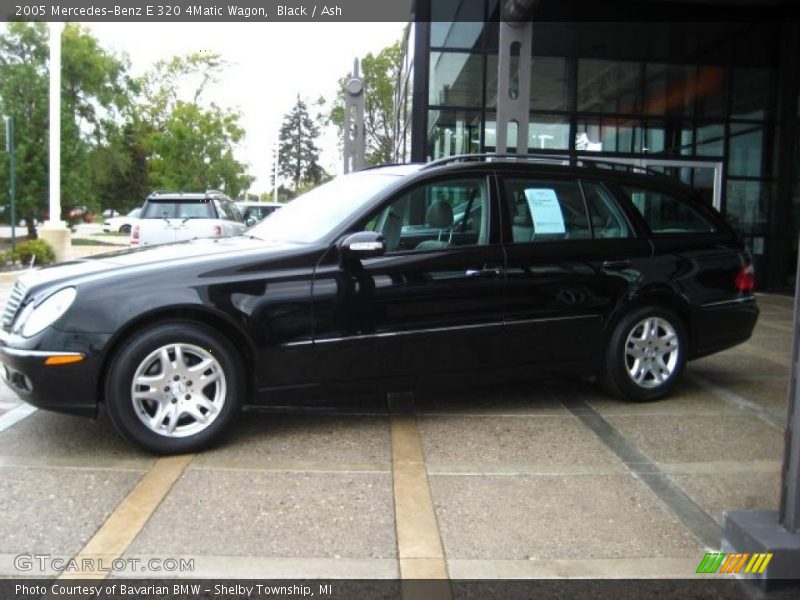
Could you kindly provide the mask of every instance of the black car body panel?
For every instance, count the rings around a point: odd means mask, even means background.
[[[0,359],[6,366],[6,378],[23,399],[43,408],[92,415],[104,394],[104,378],[112,357],[130,335],[163,320],[190,319],[213,327],[233,342],[247,367],[248,404],[280,403],[283,393],[326,385],[414,386],[445,377],[486,379],[493,372],[527,374],[551,370],[583,375],[598,373],[613,325],[633,306],[654,303],[667,306],[682,317],[689,336],[689,358],[705,355],[748,339],[759,315],[752,292],[735,290],[734,279],[748,260],[741,241],[714,210],[698,208],[718,229],[710,235],[655,236],[618,187],[631,182],[687,196],[687,188],[638,176],[559,166],[528,167],[500,164],[458,164],[406,173],[319,240],[309,243],[272,243],[246,237],[194,241],[109,254],[35,271],[21,278],[27,289],[24,305],[70,285],[77,289],[77,297],[66,314],[39,334],[25,339],[6,328],[0,340]],[[421,249],[411,243],[408,236],[424,235],[422,226],[406,228],[405,249],[351,263],[344,262],[336,244],[343,235],[364,229],[371,215],[411,187],[455,177],[485,181],[489,196],[484,244]],[[632,232],[628,238],[513,243],[514,220],[502,198],[507,178],[523,176],[560,178],[607,184]],[[43,366],[41,354],[50,352],[77,352],[86,358],[75,365]],[[22,373],[34,384],[28,393],[13,384],[16,373]],[[265,223],[290,210],[288,205]]]

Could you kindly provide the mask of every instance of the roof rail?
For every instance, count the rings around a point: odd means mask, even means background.
[[[501,153],[475,153],[473,154],[463,154],[450,156],[435,160],[424,165],[421,170],[458,162],[484,161],[489,162],[495,159],[505,160],[526,161],[556,162],[559,163],[569,162],[573,159],[567,154],[562,155],[556,154],[537,154],[533,153],[529,154]]]
[[[580,166],[594,168],[603,168],[631,173],[647,174],[674,182],[674,178],[669,177],[658,171],[642,166],[626,163],[617,162],[607,157],[595,157],[591,156],[549,153],[531,153],[527,154],[505,153],[476,153],[450,156],[435,160],[424,165],[421,170],[442,166],[454,163],[483,161],[488,162],[495,160],[515,162],[534,162],[541,163]]]

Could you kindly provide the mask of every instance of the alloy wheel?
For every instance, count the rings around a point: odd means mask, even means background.
[[[208,428],[220,413],[226,399],[226,380],[224,371],[217,359],[205,349],[191,344],[178,343],[165,345],[152,352],[140,363],[133,376],[131,388],[131,397],[136,415],[146,427],[156,433],[167,437],[178,438],[192,436]]]
[[[638,322],[631,330],[627,337],[625,345],[625,364],[628,375],[635,384],[647,389],[653,389],[665,383],[674,373],[677,367],[680,352],[678,334],[672,324],[663,318],[655,317],[648,317]]]

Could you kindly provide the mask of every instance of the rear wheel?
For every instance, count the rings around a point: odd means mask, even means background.
[[[166,454],[196,451],[218,440],[229,427],[239,410],[243,394],[241,362],[231,344],[215,331],[191,322],[177,322],[158,325],[132,336],[119,351],[110,365],[107,380],[106,399],[111,420],[126,438],[152,452]]]
[[[673,388],[685,367],[686,336],[682,321],[668,309],[653,306],[641,308],[622,318],[615,328],[610,340],[605,359],[605,370],[601,378],[602,385],[611,394],[633,401],[650,401],[666,396]]]

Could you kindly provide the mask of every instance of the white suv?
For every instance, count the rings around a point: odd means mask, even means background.
[[[146,246],[187,240],[197,238],[215,238],[239,235],[245,230],[246,225],[238,208],[224,193],[212,190],[204,193],[169,192],[153,192],[145,201],[137,222],[133,228],[130,240],[131,246]]]

